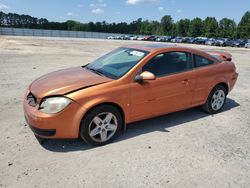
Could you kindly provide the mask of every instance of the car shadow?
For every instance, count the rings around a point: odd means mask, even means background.
[[[210,116],[199,108],[201,107],[196,107],[198,108],[194,108],[173,113],[146,120],[133,123],[127,125],[127,129],[112,143],[116,143],[128,139],[144,134],[156,131],[160,131],[168,133],[168,128],[181,125],[187,122],[194,121],[208,116]],[[96,148],[97,147],[90,146],[83,141],[81,138],[73,140],[52,140],[38,141],[44,149],[54,152],[70,152],[83,150],[87,150]],[[231,109],[239,106],[241,105],[232,99],[228,98],[226,103],[221,113],[231,110]]]

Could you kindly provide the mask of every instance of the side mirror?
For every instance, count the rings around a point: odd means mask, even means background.
[[[151,80],[155,80],[156,78],[154,74],[150,72],[146,71],[143,72],[139,75],[136,76],[134,80],[136,81],[134,82],[139,82],[140,83],[144,81]]]

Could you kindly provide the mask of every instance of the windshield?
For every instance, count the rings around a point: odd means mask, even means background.
[[[125,74],[133,67],[143,58],[150,52],[129,48],[119,48],[103,56],[91,63],[86,66],[86,69],[90,70],[96,73],[113,79],[117,79],[121,77]]]

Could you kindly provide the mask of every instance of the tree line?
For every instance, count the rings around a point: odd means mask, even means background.
[[[247,11],[242,17],[241,21],[237,24],[234,20],[228,18],[224,18],[218,21],[217,21],[215,17],[208,17],[203,20],[197,17],[191,20],[189,19],[182,19],[176,22],[172,18],[170,15],[163,16],[160,21],[156,21],[144,20],[141,18],[138,19],[129,23],[124,22],[116,23],[108,23],[105,21],[99,22],[95,22],[81,23],[73,20],[69,20],[65,22],[51,22],[44,18],[39,18],[33,17],[29,15],[23,15],[12,13],[8,13],[0,12],[0,26],[3,27],[28,28],[39,29],[63,30],[78,31],[104,32],[113,33],[134,34],[139,35],[162,35],[198,37],[201,36],[205,37],[228,38],[250,38],[250,11]]]

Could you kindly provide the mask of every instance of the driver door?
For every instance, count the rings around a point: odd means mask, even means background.
[[[142,67],[142,72],[147,71],[152,73],[156,76],[156,80],[151,80],[145,81],[141,83],[134,82],[130,84],[131,94],[131,121],[135,121],[152,117],[187,108],[191,106],[193,94],[195,83],[195,73],[192,69],[192,61],[191,54],[187,52],[166,52],[168,53],[158,54]]]

